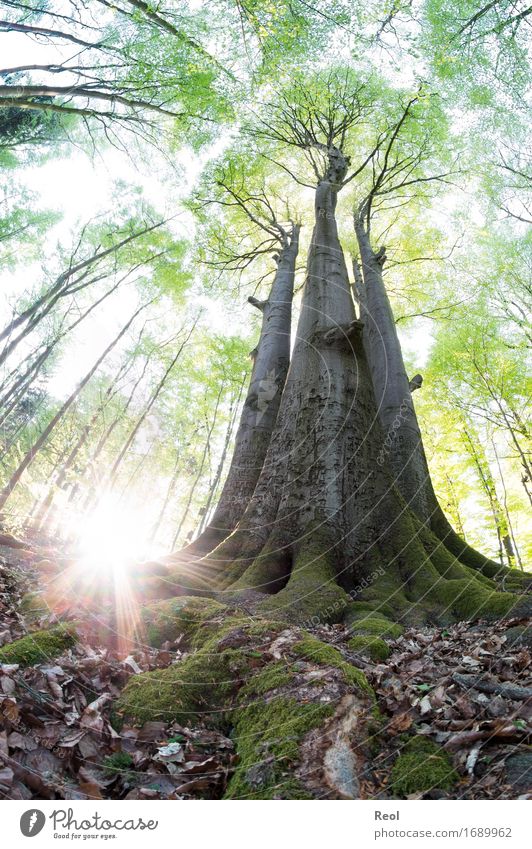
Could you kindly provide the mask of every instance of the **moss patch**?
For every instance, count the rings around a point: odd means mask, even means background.
[[[263,694],[289,684],[293,678],[293,674],[290,670],[286,662],[281,661],[269,664],[255,673],[251,678],[239,691],[239,699]]]
[[[366,636],[355,636],[349,640],[348,645],[349,649],[355,652],[368,655],[373,661],[380,662],[384,661],[391,655],[391,650],[387,643],[378,637]]]
[[[395,795],[403,797],[412,794],[422,794],[434,789],[449,790],[458,781],[459,777],[452,765],[449,755],[440,747],[428,739],[418,736],[407,743],[404,750],[395,763],[391,771],[389,789]]]
[[[213,616],[225,609],[223,605],[213,600],[201,597],[180,596],[147,606],[141,612],[142,619],[145,625],[148,643],[153,646],[159,646],[167,640],[172,641],[183,635],[185,644],[189,643],[201,627]]]
[[[48,661],[53,659],[75,643],[76,636],[74,626],[60,625],[48,630],[36,631],[5,646],[0,649],[0,663],[15,664],[26,666]]]
[[[133,766],[133,758],[128,752],[117,752],[103,759],[103,765],[105,772],[110,775],[117,775],[127,771]]]
[[[348,626],[365,618],[393,618],[394,615],[393,606],[385,603],[380,604],[367,602],[353,602],[349,604],[344,612],[343,621]]]
[[[464,620],[472,620],[482,618],[494,620],[508,615],[512,609],[520,603],[520,598],[509,593],[490,591],[474,577],[454,580],[441,580],[435,585],[430,594],[430,598],[448,609],[456,616]]]
[[[142,674],[130,678],[117,703],[117,711],[127,717],[140,723],[151,720],[175,720],[183,724],[190,723],[195,716],[216,726],[224,723],[223,715],[231,698],[242,682],[242,676],[249,671],[250,661],[245,649],[228,649],[217,653],[202,650],[195,653],[177,665],[162,670]]]
[[[361,690],[366,693],[373,695],[373,691],[368,682],[363,672],[346,661],[341,653],[333,647],[322,642],[309,634],[303,633],[302,639],[296,643],[293,648],[293,652],[311,662],[320,665],[328,665],[341,671],[346,683]]]
[[[383,618],[368,617],[361,619],[354,624],[351,629],[354,634],[361,634],[395,639],[403,634],[404,628],[400,625]]]
[[[322,556],[319,552],[319,546],[307,546],[297,558],[287,586],[275,595],[262,602],[258,609],[267,614],[272,614],[289,622],[296,622],[304,627],[321,624],[340,622],[350,597],[336,582],[334,566],[330,555]]]
[[[250,705],[238,711],[235,717],[234,736],[239,756],[238,766],[228,786],[225,797],[229,799],[311,799],[310,795],[293,777],[291,769],[298,759],[301,740],[312,729],[320,725],[335,712],[332,705],[313,704],[299,704],[293,699],[279,697],[268,703],[261,702]]]

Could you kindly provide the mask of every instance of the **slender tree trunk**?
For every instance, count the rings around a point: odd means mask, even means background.
[[[176,354],[166,369],[161,379],[148,401],[141,415],[138,419],[130,434],[119,453],[112,466],[108,477],[107,488],[112,487],[118,473],[120,467],[129,449],[133,443],[139,431],[148,415],[155,404],[168,378],[195,329],[198,319],[196,318],[187,336],[180,346]]]
[[[224,387],[221,385],[217,398],[211,423],[207,428],[206,437],[199,468],[189,492],[187,500],[172,542],[172,548],[176,545],[181,533],[182,528],[189,514],[191,504],[196,488],[202,477],[205,464],[210,448],[210,442],[213,431],[217,421],[218,411]]]
[[[447,473],[445,473],[445,479],[449,496],[449,512],[458,529],[459,534],[465,539],[465,533],[460,513],[460,507],[458,499],[456,495],[454,485],[451,479]]]
[[[113,432],[127,414],[137,390],[144,378],[153,352],[153,350],[146,358],[143,367],[128,396],[125,404],[120,414],[115,417],[104,431],[100,437],[94,451],[89,458],[83,469],[78,476],[78,480],[69,495],[67,503],[70,503],[76,496],[82,480],[86,475],[88,469],[92,469],[92,474],[93,484],[89,486],[81,507],[81,512],[86,512],[90,505],[96,500],[97,496],[96,487],[94,482],[97,477],[95,469],[99,469],[100,465],[98,461]],[[100,475],[103,481],[104,475]]]
[[[181,451],[177,449],[174,467],[161,508],[151,531],[149,542],[154,543],[165,515],[169,502],[173,495],[179,476],[180,469]]]
[[[498,541],[499,551],[499,557],[502,564],[506,555],[509,567],[514,567],[515,556],[503,507],[500,503],[492,473],[484,450],[477,436],[469,424],[463,430],[463,438],[466,449],[474,464],[482,488],[489,504]]]
[[[119,333],[107,347],[79,384],[63,404],[40,435],[27,452],[11,476],[8,482],[0,494],[0,510],[3,510],[7,502],[25,471],[31,464],[57,425],[62,419],[107,356],[125,334],[137,316],[148,304],[144,304],[136,311]]]
[[[299,247],[299,226],[295,225],[288,241],[279,255],[277,269],[268,299],[262,303],[251,297],[250,302],[262,311],[262,324],[258,345],[253,353],[254,361],[249,387],[235,439],[235,447],[232,461],[214,514],[207,528],[186,550],[186,554],[203,555],[217,546],[236,526],[252,496],[262,468],[277,416],[290,358],[291,315],[296,261]]]
[[[25,323],[30,323],[33,329],[36,323],[35,318],[41,309],[38,321],[45,316],[60,298],[77,290],[80,284],[86,277],[92,266],[106,258],[113,255],[123,247],[131,242],[161,226],[162,222],[145,228],[121,240],[109,248],[97,251],[85,260],[75,264],[71,262],[70,266],[60,274],[53,284],[27,308],[7,324],[0,333],[0,341],[11,339],[13,332]],[[12,345],[17,345],[26,334],[26,329],[20,337],[10,341],[0,355],[0,365],[12,351]],[[75,281],[71,279],[81,274]]]
[[[94,309],[106,300],[118,287],[122,281],[121,279],[98,299],[86,310],[67,328],[59,333],[44,349],[34,362],[29,365],[22,374],[19,367],[17,378],[13,384],[0,400],[0,408],[2,412],[0,416],[0,426],[4,423],[22,395],[36,378],[60,341],[90,315]],[[12,399],[10,405],[6,406],[9,400]]]
[[[517,544],[513,528],[513,524],[508,507],[508,501],[507,490],[499,456],[495,441],[492,437],[492,445],[496,461],[502,488],[503,490],[503,508],[509,532],[510,544],[511,552],[515,554],[515,557],[521,570],[524,571],[524,567]]]
[[[53,503],[56,492],[63,488],[73,464],[89,438],[106,405],[112,397],[116,387],[128,366],[127,360],[120,367],[107,389],[101,402],[97,407],[89,421],[82,429],[80,435],[55,476],[46,496],[39,508],[36,518],[37,525],[41,527],[46,520]]]
[[[224,466],[230,441],[234,431],[236,416],[244,388],[246,380],[245,377],[239,388],[237,397],[233,399],[229,412],[229,420],[226,431],[222,453],[216,469],[215,475],[210,484],[209,491],[198,533],[201,534],[204,530],[208,522],[213,502],[217,492]]]

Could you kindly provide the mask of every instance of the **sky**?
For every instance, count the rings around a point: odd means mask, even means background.
[[[179,199],[186,195],[201,172],[205,160],[218,154],[226,143],[226,139],[222,139],[200,157],[190,150],[176,152],[173,174],[169,175],[167,163],[155,152],[150,157],[150,167],[139,166],[138,158],[132,158],[113,148],[102,149],[94,158],[82,150],[71,147],[65,155],[27,169],[21,176],[29,188],[39,194],[39,208],[57,210],[62,219],[50,234],[50,244],[68,242],[79,226],[111,209],[117,198],[117,181],[122,182],[125,192],[129,186],[139,186],[146,201],[164,216],[177,216],[170,225],[177,237],[190,235],[193,224],[190,215],[180,209]],[[81,326],[75,342],[70,345],[68,356],[64,357],[49,386],[50,392],[58,397],[66,395],[95,359],[118,326],[118,322],[128,305],[123,299],[127,295],[114,298],[114,304]],[[51,61],[50,46],[33,41],[18,33],[3,33],[2,38],[2,67],[12,67],[30,61],[36,64]],[[431,323],[421,321],[407,329],[403,326],[400,331],[407,361],[413,358],[421,368],[428,356],[432,342]],[[12,274],[4,274],[0,297],[0,309],[6,309],[6,301],[13,303],[13,296],[28,291],[28,269],[22,269]],[[224,332],[229,317],[220,308],[220,303],[203,296],[200,303],[204,310],[204,320],[210,324],[214,332]],[[246,329],[249,322],[246,310],[238,310],[231,318]],[[77,48],[56,48],[58,60],[72,54]],[[403,69],[401,83],[406,82],[413,69]]]

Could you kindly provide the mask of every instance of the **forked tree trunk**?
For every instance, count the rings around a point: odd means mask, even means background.
[[[379,418],[383,432],[383,443],[379,463],[388,462],[396,485],[415,515],[440,539],[448,550],[463,563],[490,576],[496,575],[500,568],[496,562],[478,552],[461,539],[451,526],[440,506],[434,491],[430,474],[394,319],[384,283],[382,270],[385,259],[384,249],[374,253],[367,231],[355,216],[355,230],[361,258],[362,270],[361,292],[359,296],[364,324],[364,338],[374,389]]]

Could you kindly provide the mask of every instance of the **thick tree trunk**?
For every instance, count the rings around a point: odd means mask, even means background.
[[[328,176],[320,182],[316,194],[316,221],[311,244],[297,336],[277,422],[255,492],[236,531],[201,563],[193,567],[194,578],[221,580],[231,592],[245,588],[276,594],[278,606],[301,589],[303,597],[317,593],[345,605],[345,594],[338,584],[350,585],[382,563],[381,548],[387,549],[387,538],[393,530],[393,516],[400,516],[402,508],[385,468],[377,463],[381,432],[376,419],[372,385],[361,341],[361,323],[357,320],[342,249],[339,242],[334,212],[345,161],[337,150]]]
[[[316,220],[310,249],[296,340],[274,430],[254,493],[236,530],[203,559],[176,557],[163,584],[156,591],[206,593],[245,606],[248,611],[301,622],[352,620],[370,616],[425,622],[501,614],[515,607],[519,597],[494,593],[495,583],[461,564],[417,517],[396,488],[386,457],[380,463],[383,441],[371,376],[340,243],[334,213],[345,161],[339,151],[332,149],[330,170],[316,190]]]
[[[439,504],[433,488],[398,336],[392,311],[382,277],[382,267],[385,260],[384,248],[374,253],[367,230],[355,216],[355,230],[361,258],[363,284],[359,280],[363,293],[359,296],[364,324],[364,338],[383,435],[383,442],[379,462],[388,461],[397,487],[414,513],[444,544],[447,549],[463,563],[492,576],[500,570],[500,565],[478,552],[461,539],[451,526]]]
[[[277,261],[277,269],[268,299],[262,303],[251,297],[249,301],[262,312],[262,324],[258,345],[253,353],[254,361],[249,388],[244,404],[235,440],[234,454],[225,483],[213,516],[205,530],[183,553],[201,556],[211,551],[234,530],[250,501],[263,466],[273,429],[275,425],[289,364],[292,301],[293,297],[295,269],[299,245],[299,225],[295,225],[288,241],[281,251]]]

